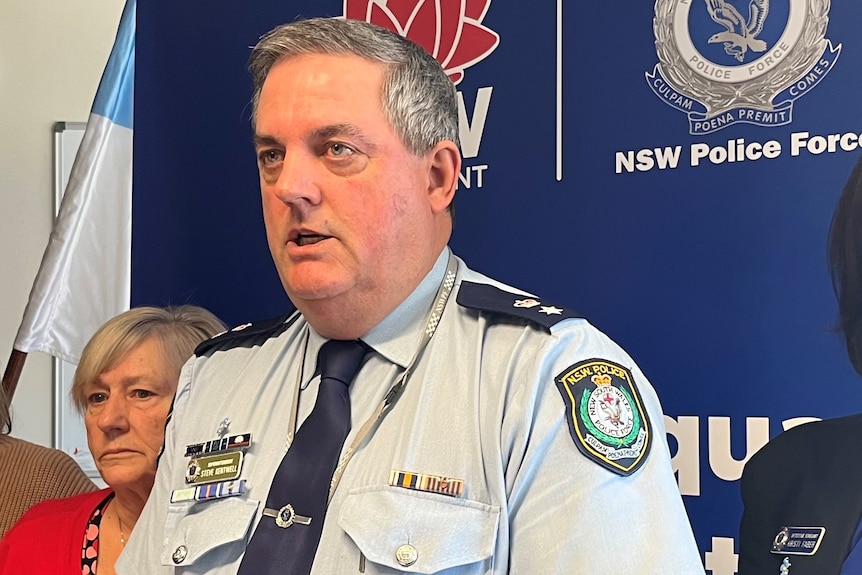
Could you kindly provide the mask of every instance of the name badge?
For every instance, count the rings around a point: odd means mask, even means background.
[[[775,554],[796,555],[811,555],[815,554],[822,540],[826,530],[825,527],[810,527],[784,526],[777,534],[774,539],[771,552]]]
[[[220,481],[227,481],[236,479],[240,476],[243,458],[243,452],[232,452],[191,459],[188,464],[185,480],[187,484],[195,485]]]

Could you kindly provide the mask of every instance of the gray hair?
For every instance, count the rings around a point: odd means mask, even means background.
[[[332,18],[316,18],[297,21],[279,26],[262,36],[252,51],[248,66],[254,81],[254,91],[252,99],[252,123],[255,124],[261,90],[268,74],[273,65],[280,60],[301,55],[318,54],[340,55],[351,54],[386,66],[382,90],[382,107],[385,116],[408,150],[417,155],[424,154],[441,141],[450,140],[458,144],[458,113],[455,87],[437,61],[422,47],[388,30],[363,21]]]
[[[87,401],[84,389],[87,384],[96,380],[102,373],[111,369],[144,340],[155,338],[167,364],[179,372],[183,364],[193,353],[199,343],[225,330],[225,326],[211,311],[190,304],[166,308],[147,306],[133,308],[113,318],[100,327],[85,346],[75,373],[70,393],[71,398],[77,410],[82,414],[86,411]]]

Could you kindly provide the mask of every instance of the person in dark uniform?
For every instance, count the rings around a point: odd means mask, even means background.
[[[842,454],[837,451],[852,444],[862,435],[862,414],[809,423],[792,428],[771,441],[753,456],[745,466],[741,481],[741,490],[744,508],[740,529],[739,575],[846,575],[862,573],[862,523],[862,459]],[[838,201],[829,233],[828,256],[830,271],[839,306],[839,327],[844,337],[849,358],[856,372],[862,375],[862,158],[854,168]]]

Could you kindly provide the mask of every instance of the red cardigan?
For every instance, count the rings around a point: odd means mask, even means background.
[[[102,501],[113,493],[110,488],[66,498],[44,501],[30,508],[0,541],[0,575],[81,575],[81,555],[86,527],[93,512]]]

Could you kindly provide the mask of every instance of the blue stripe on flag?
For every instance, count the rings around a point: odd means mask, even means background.
[[[114,123],[132,129],[133,125],[133,108],[135,57],[136,0],[128,0],[123,11],[115,42],[97,91],[92,108],[93,113],[110,119]]]
[[[95,331],[110,318],[129,308],[131,240],[132,154],[133,150],[132,109],[133,101],[135,0],[128,0],[121,19],[115,44],[101,81],[84,136],[77,153],[60,207],[14,343],[14,349],[24,352],[42,351],[74,364],[78,363],[82,349]]]

